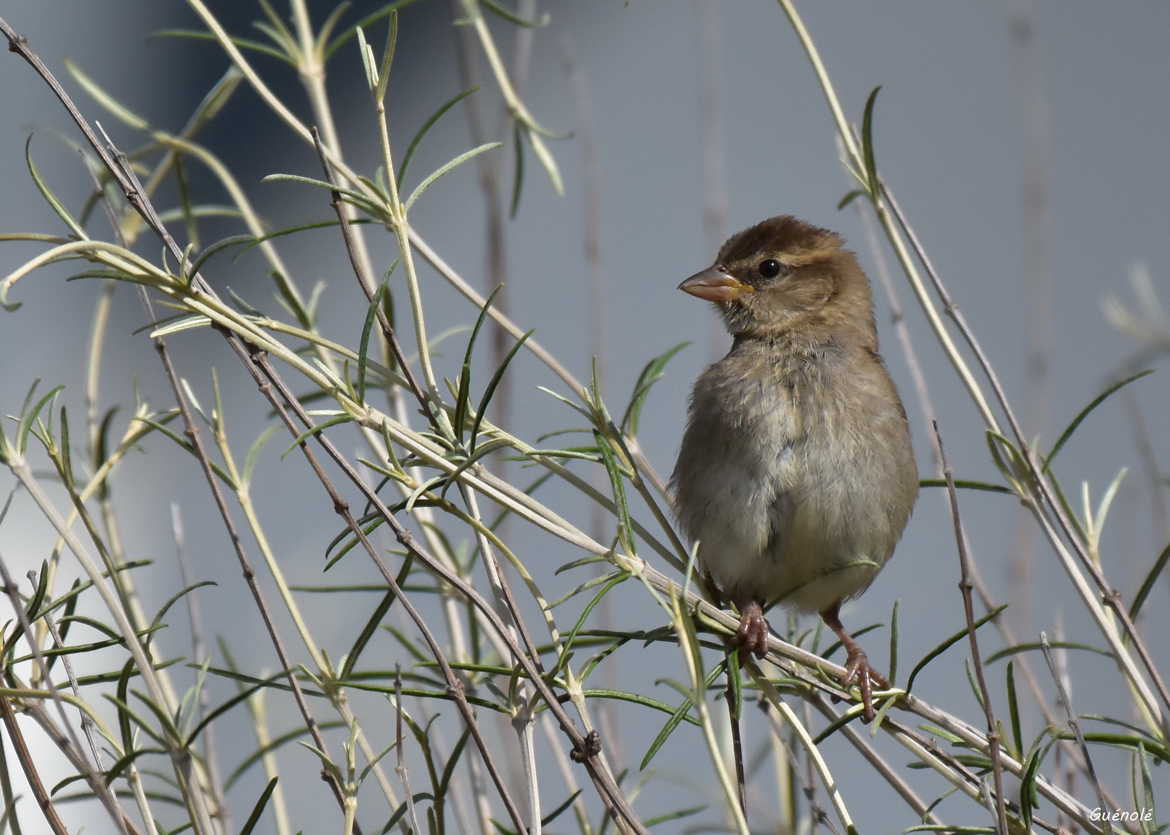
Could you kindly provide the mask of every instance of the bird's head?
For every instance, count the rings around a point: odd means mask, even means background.
[[[733,236],[720,249],[715,264],[680,283],[679,289],[718,305],[730,332],[736,337],[766,337],[799,330],[829,330],[856,329],[863,333],[873,333],[872,302],[868,282],[852,253],[842,248],[843,240],[839,235],[789,216],[775,216]]]

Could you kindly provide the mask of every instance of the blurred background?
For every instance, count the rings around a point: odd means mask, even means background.
[[[1170,175],[1161,162],[1170,128],[1170,7],[1152,0],[1109,5],[1084,2],[937,3],[893,0],[879,4],[800,4],[851,119],[859,121],[866,96],[881,84],[874,130],[878,164],[998,373],[1027,433],[1047,449],[1082,406],[1130,369],[1158,369],[1104,404],[1078,430],[1054,467],[1079,511],[1082,481],[1094,505],[1121,468],[1128,468],[1102,538],[1102,566],[1128,601],[1170,537],[1166,509],[1168,319],[1154,299],[1169,303]],[[730,344],[708,306],[674,290],[681,279],[709,263],[725,236],[770,215],[791,213],[843,233],[876,282],[880,264],[857,207],[836,208],[851,185],[839,161],[834,129],[812,71],[781,10],[774,3],[540,0],[522,96],[539,123],[567,137],[549,142],[566,182],[560,197],[529,152],[517,213],[505,222],[501,256],[508,313],[584,380],[596,354],[610,411],[621,411],[646,360],[688,340],[647,402],[640,433],[647,456],[664,476],[674,464],[691,381]],[[68,58],[158,129],[175,132],[229,63],[215,44],[149,36],[164,28],[199,28],[195,17],[181,2],[46,0],[2,3],[3,15],[64,80]],[[219,585],[197,591],[209,632],[239,637],[260,624],[196,463],[163,438],[151,437],[114,477],[127,553],[156,562],[139,580],[158,606],[179,586],[169,506],[180,505],[192,573]],[[485,137],[509,143],[485,159],[499,174],[505,210],[513,171],[511,131],[478,47],[462,74],[456,13],[445,0],[420,0],[403,9],[388,112],[398,151],[437,107],[477,78],[482,88],[438,122],[410,165],[415,180],[475,143],[466,104],[474,99]],[[979,570],[1022,641],[1046,633],[1101,646],[1054,555],[1008,496],[964,491],[961,506]],[[62,281],[71,271],[59,268],[32,274],[13,289],[23,308],[0,316],[0,413],[15,414],[32,380],[66,387],[60,401],[81,415],[88,336],[97,283]],[[80,206],[91,186],[77,155],[57,136],[78,137],[49,91],[15,55],[0,62],[0,232],[62,232],[23,165],[26,137],[42,174],[69,206]],[[942,492],[926,488],[894,561],[843,617],[850,628],[885,620],[899,600],[903,658],[916,658],[963,625],[954,542]],[[275,171],[320,177],[316,154],[289,133],[245,85],[199,138],[230,165],[272,230],[333,217],[324,192],[259,179]],[[339,524],[303,465],[278,439],[260,458],[256,502],[292,583],[373,582],[365,563],[350,559],[322,579],[323,553]],[[882,251],[957,477],[997,482],[980,423],[889,253]],[[481,290],[492,286],[479,167],[472,162],[437,183],[414,208],[411,222],[450,264]],[[325,281],[320,327],[329,337],[356,347],[366,309],[333,228],[287,237],[279,245],[303,290]],[[121,426],[137,393],[159,410],[172,403],[136,298],[125,286],[117,291],[102,384],[103,406],[124,403]],[[218,369],[239,456],[268,423],[267,409],[219,336],[189,331],[170,340],[176,362],[206,406],[212,399],[208,366]],[[715,802],[698,733],[684,727],[658,756],[636,807],[648,815]],[[372,174],[380,155],[355,46],[333,59],[328,82],[347,159],[355,169]],[[580,421],[537,386],[569,393],[544,367],[522,352],[512,370],[505,425],[527,440]],[[824,748],[865,832],[899,831],[917,821],[842,740]],[[922,403],[892,325],[890,295],[875,286],[883,352],[910,411],[923,477],[936,475]],[[0,531],[0,552],[19,578],[46,558],[52,539],[28,497],[17,495]],[[555,568],[583,554],[514,520],[507,535],[552,599],[582,580],[582,571],[554,577]],[[678,673],[676,647],[619,651],[605,677],[675,704],[678,696],[656,678]],[[916,687],[919,695],[979,725],[982,719],[963,672],[964,645],[933,663]],[[332,831],[337,817],[310,753],[289,747],[283,755],[306,782],[286,796],[303,831]],[[318,637],[344,651],[378,600],[305,595]],[[1107,658],[1074,652],[1067,660],[1078,712],[1105,713],[1119,681]],[[613,708],[607,749],[618,766],[634,768],[666,716]],[[254,251],[209,270],[209,281],[279,315],[264,264]],[[421,269],[431,335],[473,323],[477,311],[428,268]],[[631,582],[598,615],[629,628],[662,626],[663,613]],[[1142,625],[1157,661],[1170,662],[1165,580],[1147,603]],[[254,63],[288,104],[309,119],[303,91],[289,67],[259,56]],[[255,38],[253,3],[208,3],[231,33]],[[589,526],[589,510],[571,489],[549,485],[541,500],[581,526]],[[67,81],[79,104],[126,149],[142,140]],[[755,780],[748,803],[762,832],[776,816],[774,783]],[[187,168],[197,200],[227,202],[215,179],[194,163]],[[253,672],[277,667],[267,642],[254,639],[237,663]],[[188,652],[187,620],[175,616],[160,639],[171,656]],[[438,372],[456,378],[466,334],[441,343]],[[28,243],[0,244],[0,276],[40,250]],[[375,266],[384,271],[396,250],[391,234],[369,227]],[[253,743],[245,734],[220,741],[226,768],[244,758]],[[1128,760],[1102,752],[1100,770],[1125,788]],[[879,669],[888,663],[884,628],[863,641]],[[510,61],[517,28],[491,17],[491,26]],[[258,774],[237,789],[240,820],[263,784]],[[919,792],[929,799],[946,790],[941,778],[915,771]],[[719,829],[719,816],[702,813],[667,828]],[[241,231],[225,220],[203,225],[204,242]],[[752,717],[745,745],[755,753],[768,727]],[[274,728],[293,720],[289,706],[270,695]],[[343,19],[349,24],[380,5],[360,0]],[[955,799],[955,821],[985,819]],[[388,638],[368,651],[391,659],[397,648]],[[546,806],[564,799],[558,784],[548,779]],[[490,375],[490,353],[480,352],[479,381]],[[896,764],[910,755],[877,739]],[[333,7],[312,3],[318,23]],[[1026,736],[1042,728],[1029,710]]]

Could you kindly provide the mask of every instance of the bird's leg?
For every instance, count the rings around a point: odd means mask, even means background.
[[[842,683],[847,689],[856,681],[861,693],[864,711],[863,716],[865,722],[871,722],[875,715],[872,704],[872,693],[875,684],[880,689],[886,689],[890,686],[887,680],[870,666],[866,654],[844,628],[839,618],[840,600],[819,613],[823,620],[835,633],[847,652],[845,675],[842,679]]]
[[[769,629],[768,623],[764,616],[761,604],[753,599],[745,603],[738,603],[741,613],[741,620],[733,641],[735,645],[750,652],[759,659],[764,658],[767,652],[767,640]]]

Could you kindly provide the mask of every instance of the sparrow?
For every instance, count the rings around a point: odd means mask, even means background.
[[[684,532],[697,545],[697,559],[742,615],[734,643],[761,658],[765,655],[768,631],[764,608],[777,604],[819,614],[847,651],[843,686],[859,685],[866,722],[873,720],[872,690],[890,687],[840,622],[841,604],[865,591],[892,555],[917,498],[918,474],[905,410],[879,352],[869,280],[839,235],[789,216],[777,216],[734,235],[721,248],[714,264],[679,284],[682,291],[715,304],[734,340],[729,352],[697,378],[692,394],[687,425],[671,480],[677,518]]]

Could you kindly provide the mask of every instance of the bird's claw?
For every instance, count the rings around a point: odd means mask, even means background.
[[[842,684],[847,689],[856,683],[861,693],[863,706],[863,719],[865,723],[872,722],[875,717],[875,713],[872,703],[872,694],[876,684],[877,689],[887,689],[891,686],[886,679],[869,665],[866,653],[858,648],[848,650],[845,671],[845,675],[842,679]]]
[[[741,620],[733,641],[734,645],[749,652],[758,659],[763,659],[767,653],[767,641],[769,630],[769,626],[758,603],[750,603],[742,609]]]

